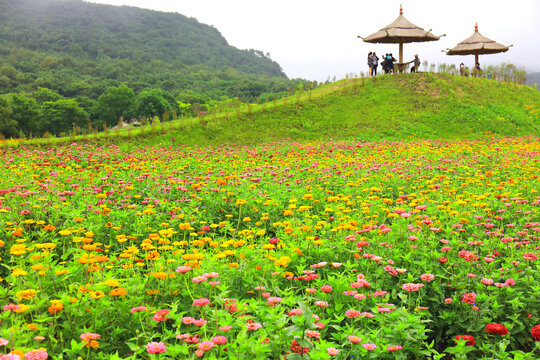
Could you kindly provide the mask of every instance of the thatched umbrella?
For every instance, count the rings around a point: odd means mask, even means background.
[[[478,30],[478,24],[475,24],[475,31],[472,36],[463,41],[458,44],[453,48],[446,51],[446,55],[475,55],[475,64],[478,63],[478,59],[480,54],[491,54],[505,52],[509,50],[509,46],[505,46],[494,41],[480,34]]]
[[[407,65],[403,63],[403,44],[406,43],[418,42],[435,41],[439,40],[441,36],[437,36],[431,33],[431,30],[427,31],[413,24],[404,17],[402,8],[400,5],[400,13],[397,19],[389,25],[381,29],[375,33],[365,38],[358,36],[358,37],[363,39],[364,42],[375,43],[395,43],[399,44],[399,60],[398,67],[401,71]]]

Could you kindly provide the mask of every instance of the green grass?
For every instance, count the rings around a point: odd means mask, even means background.
[[[481,137],[487,133],[497,136],[538,136],[540,132],[540,92],[532,87],[481,78],[468,78],[451,75],[430,73],[387,75],[375,78],[346,79],[269,103],[244,105],[227,109],[196,118],[182,119],[140,129],[113,131],[83,136],[26,141],[25,144],[56,144],[60,142],[83,141],[87,140],[129,146],[136,139],[137,143],[159,144],[214,145],[229,143],[244,145],[283,140],[298,141],[337,139],[363,139],[368,140],[418,138],[428,139],[445,138]]]

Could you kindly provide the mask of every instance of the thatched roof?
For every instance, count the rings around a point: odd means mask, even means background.
[[[475,27],[475,31],[472,36],[461,42],[453,48],[446,52],[447,55],[462,55],[485,54],[492,54],[497,53],[504,52],[508,51],[509,47],[498,43],[482,35],[478,31],[478,26],[476,23]]]
[[[375,43],[408,43],[417,42],[434,41],[439,40],[440,36],[437,36],[413,24],[404,17],[402,9],[400,7],[400,14],[396,20],[389,25],[381,29],[375,33],[363,39],[364,42]]]

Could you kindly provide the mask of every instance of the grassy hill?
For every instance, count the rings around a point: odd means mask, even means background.
[[[59,141],[88,140],[128,145],[136,136],[139,143],[150,143],[166,145],[182,143],[189,145],[214,145],[226,143],[243,144],[253,144],[269,141],[293,140],[297,141],[335,139],[360,139],[447,138],[480,137],[488,133],[498,136],[540,136],[540,92],[528,86],[505,83],[483,78],[467,78],[451,75],[428,73],[388,75],[375,78],[348,79],[323,86],[311,91],[300,91],[292,96],[270,103],[219,107],[207,115],[146,126],[142,128],[92,134],[85,137],[72,137],[61,139],[41,139],[35,143],[55,143]]]

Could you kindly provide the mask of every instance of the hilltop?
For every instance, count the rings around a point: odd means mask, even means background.
[[[375,78],[363,78],[347,79],[308,91],[299,91],[292,96],[259,105],[238,103],[227,107],[217,107],[207,115],[123,130],[92,134],[84,137],[67,137],[64,141],[79,140],[113,144],[129,147],[135,137],[139,143],[158,144],[165,146],[180,144],[206,146],[224,144],[250,145],[271,141],[298,141],[350,139],[372,140],[413,138],[432,139],[477,138],[487,134],[500,137],[511,136],[540,136],[540,92],[528,86],[482,78],[467,78],[448,74],[418,73],[410,74],[387,75]],[[43,139],[35,143],[56,144],[60,139]]]

